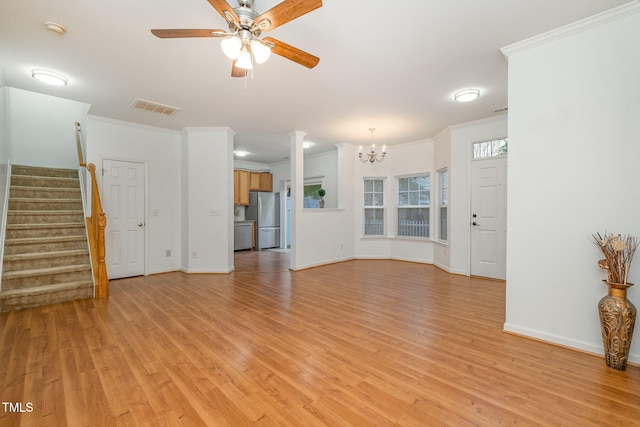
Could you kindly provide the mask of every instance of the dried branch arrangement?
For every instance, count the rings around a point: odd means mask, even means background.
[[[639,242],[636,237],[628,235],[623,236],[605,232],[603,235],[597,233],[592,235],[593,242],[600,248],[605,258],[598,261],[598,266],[607,273],[607,282],[614,283],[627,284],[627,279],[628,273],[635,251],[638,246]]]

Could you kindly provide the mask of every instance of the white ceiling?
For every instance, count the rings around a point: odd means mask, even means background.
[[[274,54],[267,63],[255,67],[253,79],[230,78],[231,61],[219,50],[220,38],[158,39],[148,31],[153,28],[227,28],[225,22],[206,0],[0,0],[0,84],[92,104],[90,114],[178,130],[185,127],[228,126],[236,131],[235,147],[253,153],[244,159],[269,163],[287,157],[290,130],[307,131],[306,139],[315,142],[318,151],[340,143],[364,144],[371,140],[368,128],[375,127],[375,143],[391,145],[432,137],[447,126],[500,114],[493,111],[507,106],[507,63],[499,48],[630,2],[626,0],[428,0],[401,3],[377,0],[324,0],[324,6],[265,34],[321,57],[318,67],[308,69]],[[129,108],[136,97],[182,108],[180,112],[170,117]],[[33,67],[57,71],[69,77],[68,87],[49,87],[30,78]],[[452,102],[455,91],[471,87],[481,89],[481,98],[466,105]],[[43,21],[55,21],[67,27],[67,33],[60,37],[45,30]],[[255,0],[255,9],[261,13],[280,3],[276,0]]]

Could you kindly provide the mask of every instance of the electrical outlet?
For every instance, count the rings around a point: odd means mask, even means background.
[[[192,252],[192,257],[193,259],[197,258],[197,252],[195,251]]]
[[[171,250],[167,249],[169,250],[166,250],[166,257],[171,257]]]
[[[340,250],[343,250],[343,243],[340,243]]]

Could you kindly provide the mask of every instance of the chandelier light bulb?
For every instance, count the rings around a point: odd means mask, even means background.
[[[240,55],[242,46],[242,42],[240,38],[236,36],[231,36],[226,38],[221,41],[221,47],[224,54],[229,58],[233,60],[238,59]]]
[[[253,68],[253,66],[251,58],[251,53],[245,48],[247,47],[243,47],[240,53],[236,62],[236,66],[243,69],[248,70],[254,69]]]
[[[262,64],[266,62],[269,58],[271,54],[271,49],[267,46],[263,44],[259,41],[254,39],[252,40],[250,45],[251,47],[251,51],[257,64]]]

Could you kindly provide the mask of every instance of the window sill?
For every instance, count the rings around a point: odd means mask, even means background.
[[[316,212],[343,212],[346,210],[343,208],[303,208],[302,211],[303,213]]]
[[[429,238],[422,237],[400,236],[391,235],[387,236],[369,236],[361,235],[360,238],[362,240],[402,240],[420,242],[433,243],[437,243],[449,246],[448,243],[433,240]]]

